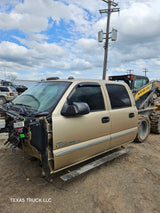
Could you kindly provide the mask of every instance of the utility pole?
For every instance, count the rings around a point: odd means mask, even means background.
[[[104,9],[100,10],[101,15],[103,13],[107,13],[108,15],[107,19],[106,34],[105,42],[104,47],[104,58],[103,71],[103,75],[102,79],[105,80],[106,78],[107,65],[108,53],[109,36],[110,18],[111,14],[113,12],[118,12],[121,10],[118,8],[112,8],[112,6],[115,7],[119,6],[118,5],[118,3],[113,2],[115,1],[107,0],[101,0],[104,2],[108,4],[108,9]]]
[[[135,70],[132,69],[128,69],[130,70],[127,70],[129,74],[133,73],[131,72]]]
[[[148,71],[147,67],[146,69],[145,67],[143,72],[145,72],[145,76],[148,76],[146,74]]]

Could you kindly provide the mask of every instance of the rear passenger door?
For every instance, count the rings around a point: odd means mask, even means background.
[[[134,102],[133,97],[130,90],[122,84],[116,84],[108,83],[110,84],[106,84],[106,86],[110,100],[111,106],[110,114],[111,122],[111,148],[116,147],[117,147],[123,143],[131,142],[135,139],[137,132],[138,120],[138,116],[137,109],[135,106]]]
[[[55,170],[58,170],[69,165],[71,165],[89,158],[103,152],[110,147],[110,130],[111,126],[109,120],[109,110],[106,110],[104,101],[103,94],[101,87],[98,83],[80,83],[72,90],[68,98],[72,102],[84,102],[88,104],[90,108],[90,113],[85,115],[72,117],[67,117],[60,115],[59,116],[53,115],[53,123],[54,129],[53,129],[54,151],[53,149],[54,155],[54,166]]]

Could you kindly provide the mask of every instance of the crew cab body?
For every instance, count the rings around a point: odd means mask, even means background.
[[[29,154],[41,159],[44,170],[51,174],[106,152],[131,142],[135,139],[138,127],[138,114],[132,93],[127,84],[109,81],[91,80],[73,80],[52,80],[38,83],[15,99],[12,104],[4,106],[0,108],[1,114],[6,120],[5,128],[3,128],[9,132],[9,142],[23,149]],[[30,105],[29,109],[26,105]]]

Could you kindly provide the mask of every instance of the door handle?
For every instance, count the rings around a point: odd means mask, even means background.
[[[106,123],[110,121],[110,118],[108,117],[103,117],[102,119],[102,123]]]
[[[135,114],[133,113],[129,113],[129,118],[131,118],[135,117]]]

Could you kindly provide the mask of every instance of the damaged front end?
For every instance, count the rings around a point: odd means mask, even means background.
[[[40,159],[42,163],[42,167],[45,175],[47,176],[54,172],[53,142],[52,129],[52,114],[55,108],[63,96],[63,95],[70,85],[70,82],[62,81],[43,81],[39,82],[31,87],[11,102],[0,106],[0,126],[1,132],[8,132],[8,139],[5,144],[12,147],[13,149],[20,148],[30,155]]]
[[[17,147],[23,150],[28,154],[37,158],[41,160],[43,173],[45,176],[49,176],[53,168],[52,168],[51,164],[48,159],[48,155],[50,155],[51,151],[53,148],[52,142],[51,125],[48,121],[46,117],[49,114],[46,112],[35,112],[26,106],[21,104],[22,105],[16,105],[12,103],[8,103],[0,107],[0,112],[1,116],[0,123],[0,128],[1,128],[0,132],[7,132],[8,134],[8,139],[5,143],[6,146],[10,147],[14,152]]]

